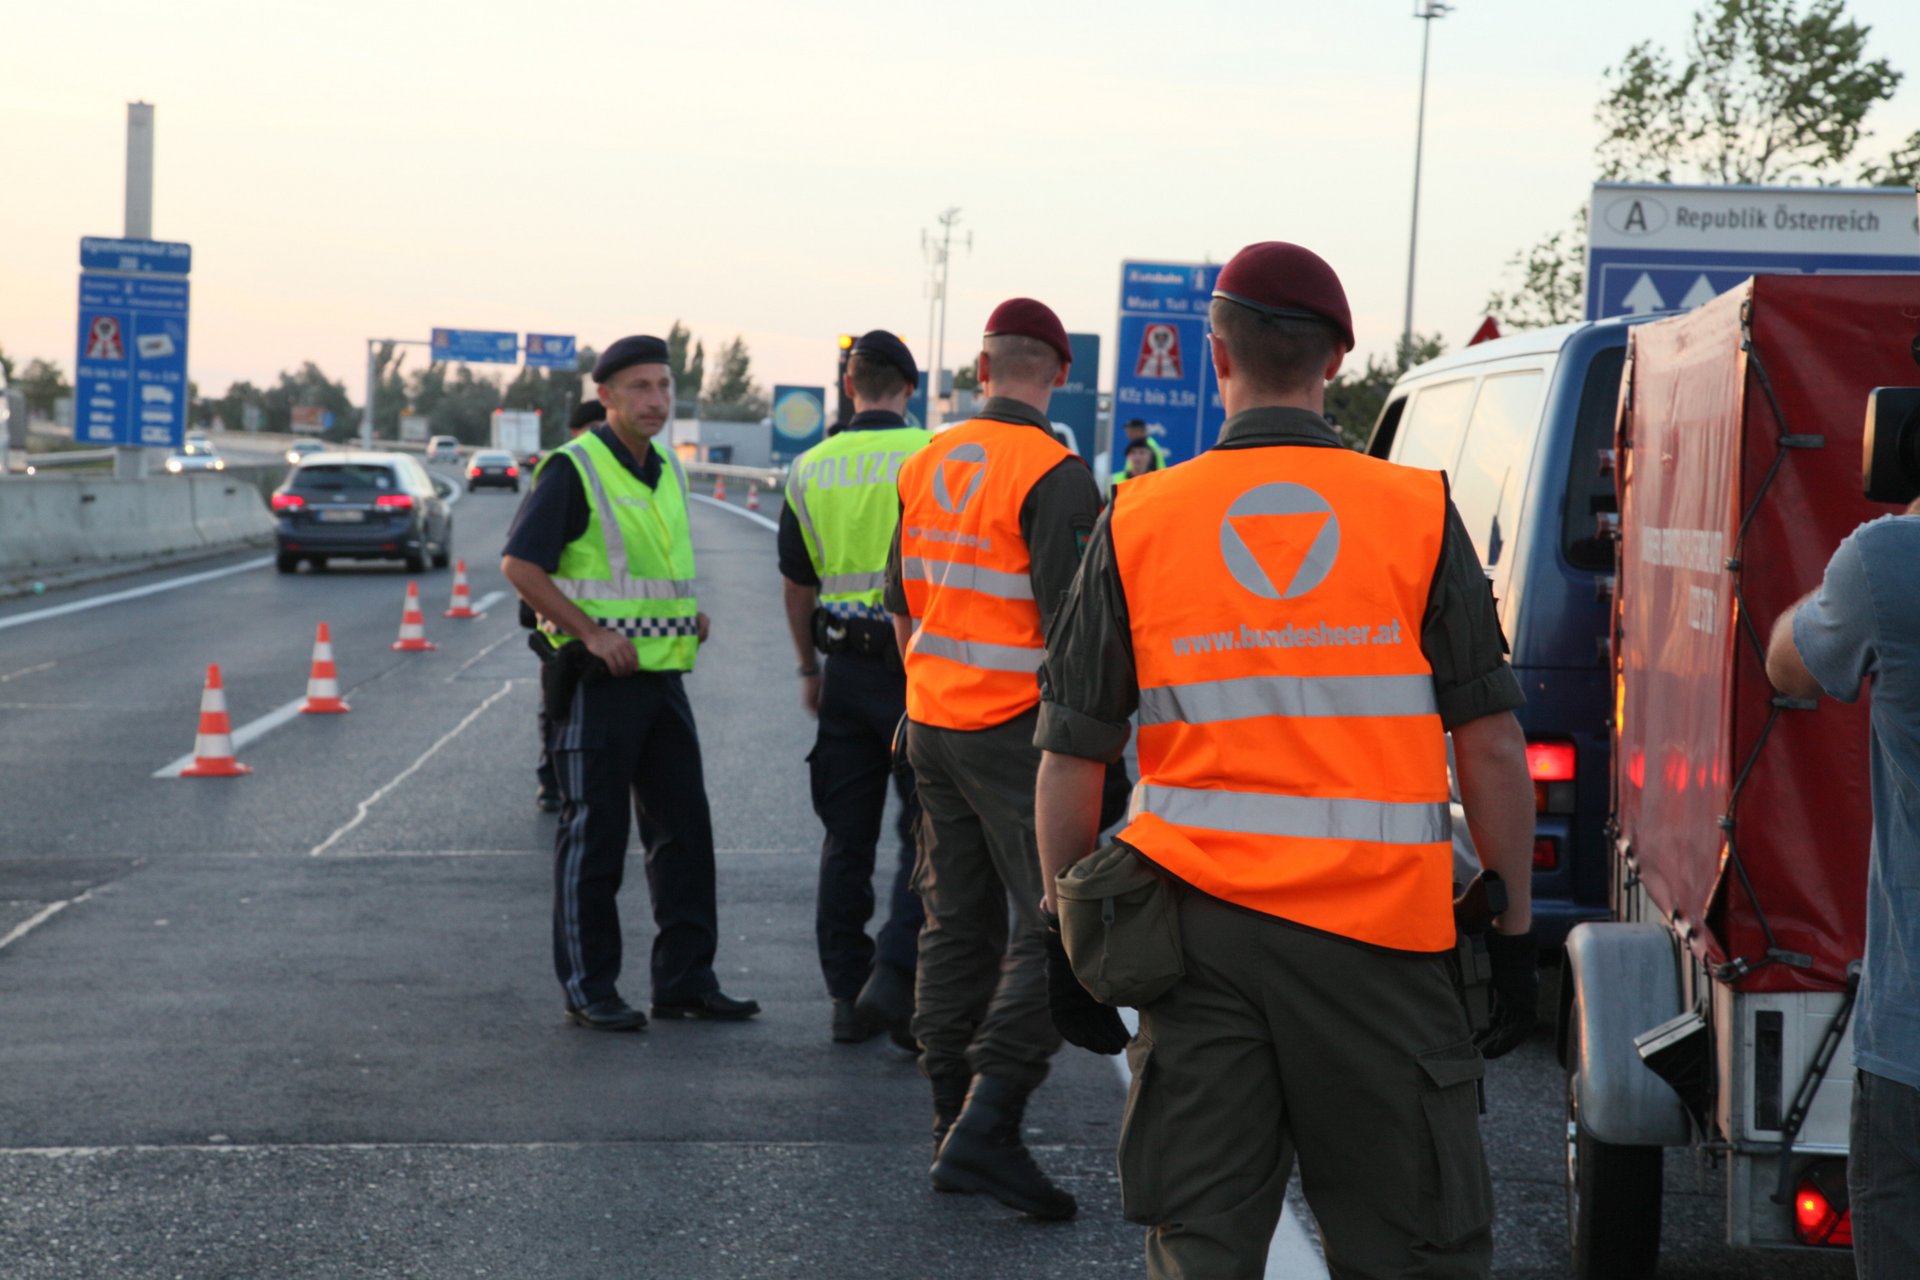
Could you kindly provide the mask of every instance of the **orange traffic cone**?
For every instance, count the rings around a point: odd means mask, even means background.
[[[750,482],[748,488],[746,504],[746,510],[753,512],[758,512],[760,508],[758,496],[758,485]]]
[[[235,759],[230,725],[219,665],[209,665],[203,693],[192,764],[180,772],[182,777],[233,777],[249,774],[252,770]]]
[[[450,609],[444,611],[443,617],[458,619],[471,619],[480,616],[472,609],[469,585],[463,559],[456,562]]]
[[[390,647],[395,650],[411,652],[432,651],[438,647],[425,638],[423,616],[420,605],[417,582],[409,580],[399,637]]]
[[[726,501],[724,481],[724,476],[716,475],[713,496],[714,500],[719,501]]]
[[[340,696],[328,624],[322,621],[318,625],[306,698],[300,709],[300,713],[345,713],[351,709]]]

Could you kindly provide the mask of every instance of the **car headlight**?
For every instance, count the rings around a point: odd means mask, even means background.
[[[223,471],[225,467],[224,459],[215,459],[212,463],[213,469]]]
[[[170,473],[179,474],[182,470],[182,463],[177,459],[170,459],[165,462],[165,469]]]

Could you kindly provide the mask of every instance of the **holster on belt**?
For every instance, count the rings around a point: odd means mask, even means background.
[[[1490,881],[1483,872],[1474,878],[1454,901],[1453,908],[1457,937],[1454,955],[1457,989],[1473,1032],[1477,1034],[1489,1029],[1492,1017],[1491,990],[1492,966],[1487,943],[1487,935],[1495,918],[1507,909],[1508,897],[1506,885],[1496,877]]]
[[[542,696],[548,720],[553,723],[563,723],[569,719],[575,691],[583,681],[590,686],[612,678],[610,669],[578,639],[569,640],[555,651],[541,635],[529,638],[535,646],[548,652],[542,670]]]
[[[812,635],[815,648],[826,655],[853,654],[888,661],[897,670],[901,661],[895,636],[891,623],[873,618],[836,616],[823,607],[816,607],[811,620]]]

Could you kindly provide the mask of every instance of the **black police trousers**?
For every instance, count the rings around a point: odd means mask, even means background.
[[[875,944],[865,932],[876,906],[873,878],[892,768],[891,740],[905,707],[905,676],[881,658],[849,653],[830,656],[825,663],[816,744],[808,757],[814,808],[824,826],[816,909],[816,937],[823,974],[831,998],[852,999],[858,994],[876,961],[914,973],[923,906],[911,886],[918,807],[909,777],[893,778],[902,803],[897,826],[899,853],[891,891],[889,916]]]
[[[616,996],[623,953],[617,901],[636,812],[656,930],[651,953],[652,999],[657,1002],[691,1001],[719,988],[713,967],[718,936],[712,826],[695,723],[680,673],[641,672],[633,676],[577,687],[567,721],[552,725],[550,745],[564,800],[557,830],[553,938],[555,967],[570,1009]]]

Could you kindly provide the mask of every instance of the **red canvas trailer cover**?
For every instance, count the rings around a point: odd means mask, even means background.
[[[1764,642],[1777,616],[1819,582],[1832,550],[1858,525],[1895,509],[1864,499],[1860,472],[1867,392],[1917,381],[1913,344],[1920,331],[1920,276],[1762,276],[1688,315],[1633,329],[1616,436],[1621,532],[1615,611],[1614,813],[1621,857],[1718,978],[1744,991],[1836,990],[1863,949],[1866,871],[1870,833],[1867,697],[1850,706],[1823,698],[1814,711],[1778,706],[1764,670]]]

